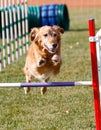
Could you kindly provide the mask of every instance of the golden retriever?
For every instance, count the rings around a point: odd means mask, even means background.
[[[44,27],[37,28],[33,28],[30,33],[30,39],[32,43],[31,44],[29,47],[28,53],[26,58],[26,62],[24,67],[24,71],[26,78],[26,82],[31,82],[32,77],[34,77],[38,79],[42,82],[47,82],[52,75],[55,75],[59,73],[61,64],[61,51],[60,53],[61,45],[61,37],[60,33],[64,33],[64,29],[59,27],[60,26],[42,26]],[[41,86],[41,94],[44,94],[48,88],[43,86],[42,88]],[[30,91],[30,87],[24,87],[25,93],[26,94]]]

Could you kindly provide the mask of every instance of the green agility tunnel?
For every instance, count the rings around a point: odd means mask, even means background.
[[[57,25],[63,28],[65,29],[63,30],[67,30],[65,31],[69,30],[70,22],[69,17],[69,13],[66,5],[64,4],[59,5],[55,4],[50,4],[50,5],[34,6],[29,6],[28,9],[28,14],[29,30],[31,29],[29,28],[36,27],[40,27],[45,25],[54,26],[52,25]]]

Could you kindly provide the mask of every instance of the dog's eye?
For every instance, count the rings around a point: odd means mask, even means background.
[[[53,37],[56,37],[58,35],[55,33],[54,32]]]
[[[49,34],[44,34],[44,37],[47,37],[48,35]]]

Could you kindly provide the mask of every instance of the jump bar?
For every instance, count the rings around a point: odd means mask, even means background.
[[[49,82],[45,83],[44,81],[44,83],[42,82],[38,83],[40,82],[25,83],[0,83],[0,88],[6,87],[4,88],[10,87],[8,88],[13,87],[40,87],[44,86],[49,87],[55,87],[66,86],[70,87],[68,86],[92,86],[92,81],[80,81],[76,82]]]

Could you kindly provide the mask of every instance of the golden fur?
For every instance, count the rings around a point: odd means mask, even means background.
[[[64,30],[58,26],[54,26],[52,27],[48,26],[44,26],[40,28],[34,28],[31,30],[30,37],[31,42],[32,42],[30,46],[29,47],[28,53],[26,58],[26,62],[24,67],[24,71],[26,78],[26,82],[31,82],[32,77],[34,77],[38,79],[42,82],[47,82],[52,75],[55,75],[59,73],[61,64],[61,55],[60,51],[61,47],[61,37],[60,33],[64,33]],[[41,94],[44,94],[48,88],[43,86],[41,89]],[[30,87],[24,87],[25,93],[27,93],[30,89]]]

